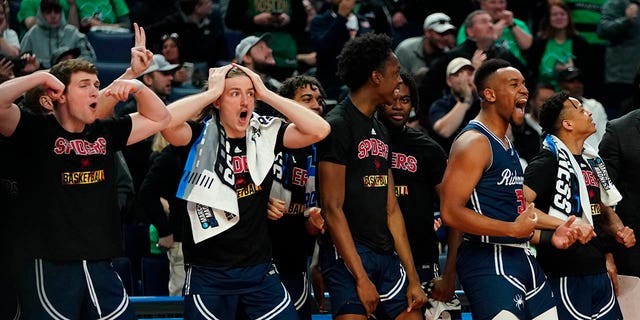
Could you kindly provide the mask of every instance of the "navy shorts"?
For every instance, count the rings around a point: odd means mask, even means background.
[[[307,272],[280,272],[280,278],[290,295],[295,308],[298,313],[300,319],[311,319],[311,300],[309,299],[310,289],[309,291],[310,286]]]
[[[555,315],[556,300],[543,272],[529,248],[463,241],[458,251],[457,270],[459,279],[471,306],[473,320],[492,319],[502,311],[506,311],[512,313],[520,319],[532,319],[552,309]]]
[[[22,280],[19,285],[20,295],[20,301],[23,311],[23,319],[135,319],[135,315],[129,304],[129,299],[123,286],[122,282],[109,261],[88,261],[56,262],[39,259],[34,259],[27,262],[22,273]]]
[[[233,268],[223,268],[188,265],[185,282],[185,306],[184,319],[236,319],[236,313],[241,311],[242,315],[252,319],[299,319],[295,310],[289,294],[280,280],[275,266],[271,263],[265,263],[254,266]]]
[[[557,297],[558,302],[558,312],[560,319],[593,319],[612,320],[623,319],[622,314],[613,290],[613,286],[607,273],[599,273],[601,274],[582,276],[558,277],[549,277],[548,281]]]
[[[380,299],[378,310],[382,307],[382,311],[392,318],[396,317],[408,308],[406,293],[408,281],[405,271],[401,264],[397,254],[378,254],[363,245],[356,244],[356,249],[369,278],[377,289]],[[345,314],[355,314],[366,315],[365,310],[360,301],[357,294],[355,280],[342,259],[338,255],[334,245],[321,245],[319,258],[325,283],[331,296],[331,309],[334,316]]]

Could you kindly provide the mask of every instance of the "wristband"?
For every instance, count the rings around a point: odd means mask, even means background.
[[[143,86],[142,82],[136,79],[133,80],[138,84],[138,90],[135,92],[133,92],[134,95],[137,94],[142,91],[143,87]]]
[[[555,231],[553,230],[542,230],[540,231],[539,244],[543,245],[547,245],[551,246],[552,244],[552,237]]]
[[[510,29],[512,29],[516,26],[515,23],[510,25],[507,27]]]

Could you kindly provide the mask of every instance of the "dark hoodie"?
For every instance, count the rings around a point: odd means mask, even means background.
[[[37,18],[37,24],[26,33],[21,42],[21,52],[31,52],[36,55],[43,67],[47,68],[51,67],[51,61],[52,53],[58,48],[64,46],[71,48],[80,48],[81,52],[80,57],[93,62],[97,59],[93,48],[84,34],[83,34],[74,26],[67,24],[63,14],[57,26],[51,26],[46,22],[40,9],[38,9]]]

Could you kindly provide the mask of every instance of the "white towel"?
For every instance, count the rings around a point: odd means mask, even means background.
[[[240,218],[235,187],[235,176],[231,165],[230,146],[220,123],[214,115],[211,119],[205,122],[205,126],[201,134],[191,148],[177,193],[177,197],[188,201],[187,208],[195,244],[226,231],[238,222]],[[269,117],[263,117],[253,114],[246,132],[247,160],[250,175],[255,185],[260,185],[271,169],[275,158],[274,152],[279,130],[283,120],[279,118]]]

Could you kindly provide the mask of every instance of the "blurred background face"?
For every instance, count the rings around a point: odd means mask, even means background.
[[[447,83],[450,87],[452,91],[458,95],[462,95],[466,88],[473,85],[473,70],[468,67],[464,67],[455,73],[448,76]]]
[[[473,16],[473,25],[469,28],[467,28],[467,33],[469,38],[482,41],[485,40],[495,40],[496,36],[491,16],[486,13],[481,13]]]
[[[250,49],[247,55],[251,60],[251,64],[253,65],[253,69],[259,72],[265,72],[269,70],[269,67],[275,65],[275,61],[272,54],[272,50],[265,41],[260,41],[254,46]]]
[[[61,10],[53,9],[52,10],[48,10],[43,12],[43,16],[45,21],[50,25],[52,26],[56,26],[60,23],[61,15]]]
[[[438,33],[433,30],[426,30],[427,38],[433,46],[440,49],[451,48],[455,46],[456,41],[456,37],[453,31],[450,31],[442,33]]]
[[[171,83],[174,77],[174,71],[155,71],[150,74],[151,80],[150,88],[157,94],[161,96],[168,96],[171,92]]]
[[[210,0],[201,0],[203,1],[199,1],[194,10],[194,13],[199,16],[206,17],[210,15],[211,15],[213,7],[212,5],[212,1]]]
[[[162,54],[168,62],[173,63],[177,63],[179,60],[179,50],[176,42],[174,38],[169,37],[163,42],[162,49]]]
[[[562,8],[558,6],[555,5],[550,7],[549,11],[550,19],[550,24],[553,28],[558,29],[563,29],[567,27],[568,25],[568,13]]]
[[[480,8],[489,12],[493,19],[499,19],[499,15],[502,11],[506,10],[507,4],[506,0],[481,0],[480,3]]]
[[[529,100],[530,108],[530,109],[529,113],[533,114],[535,116],[536,120],[539,116],[540,109],[545,100],[552,96],[555,93],[554,90],[546,88],[539,88],[536,94],[533,98],[534,99]]]

